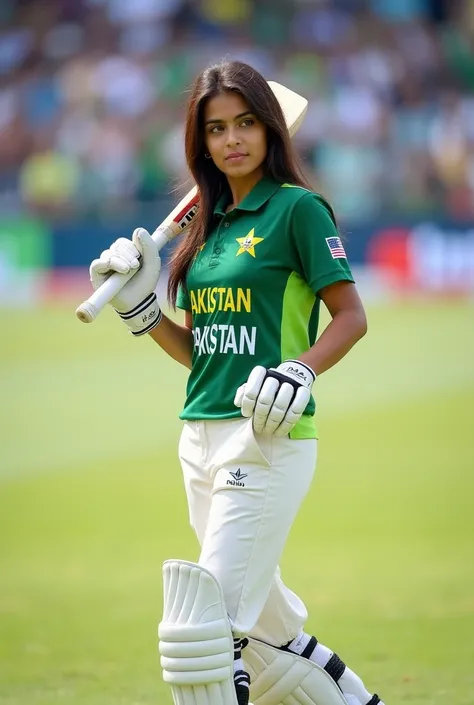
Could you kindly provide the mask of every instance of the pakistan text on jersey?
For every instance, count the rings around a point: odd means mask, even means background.
[[[212,313],[216,311],[224,311],[239,312],[244,311],[250,314],[251,310],[251,288],[244,289],[240,288],[235,289],[224,287],[207,287],[202,289],[192,290],[190,292],[191,309],[193,314],[208,313]]]
[[[212,324],[211,326],[197,327],[193,329],[195,354],[200,355],[211,355],[217,352],[225,354],[251,355],[255,355],[257,332],[257,327],[253,326],[249,329],[245,326],[223,325]]]

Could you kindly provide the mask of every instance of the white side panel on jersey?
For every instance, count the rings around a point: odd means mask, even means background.
[[[208,571],[193,563],[170,559],[163,564],[164,594],[164,614],[158,629],[160,658],[164,679],[171,687],[175,705],[237,705],[233,676],[233,639],[220,585]]]
[[[274,647],[253,639],[249,639],[249,644],[243,649],[242,656],[251,678],[251,699],[254,705],[349,705],[334,680],[320,667],[307,659],[286,651],[282,651]]]

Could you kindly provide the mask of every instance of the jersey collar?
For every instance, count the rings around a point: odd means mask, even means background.
[[[252,211],[256,211],[270,199],[276,192],[280,188],[281,184],[270,177],[263,176],[261,180],[256,184],[250,192],[234,210]],[[214,214],[224,216],[228,198],[227,193],[219,198],[214,210]]]

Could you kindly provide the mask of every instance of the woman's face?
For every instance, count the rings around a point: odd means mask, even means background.
[[[228,91],[220,94],[207,101],[204,111],[205,142],[207,150],[217,167],[229,178],[244,178],[260,169],[267,152],[266,126],[251,112],[248,105],[240,94]]]

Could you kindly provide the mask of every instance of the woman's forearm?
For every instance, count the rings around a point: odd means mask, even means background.
[[[187,327],[176,323],[163,314],[161,322],[156,327],[151,330],[149,334],[154,341],[169,355],[175,360],[191,370],[192,363],[193,339],[193,332]]]
[[[300,360],[311,367],[317,375],[329,369],[337,363],[345,356],[358,340],[364,336],[367,330],[367,323],[364,311],[362,309],[358,311],[342,311],[334,317],[315,344],[307,351],[300,356]]]

